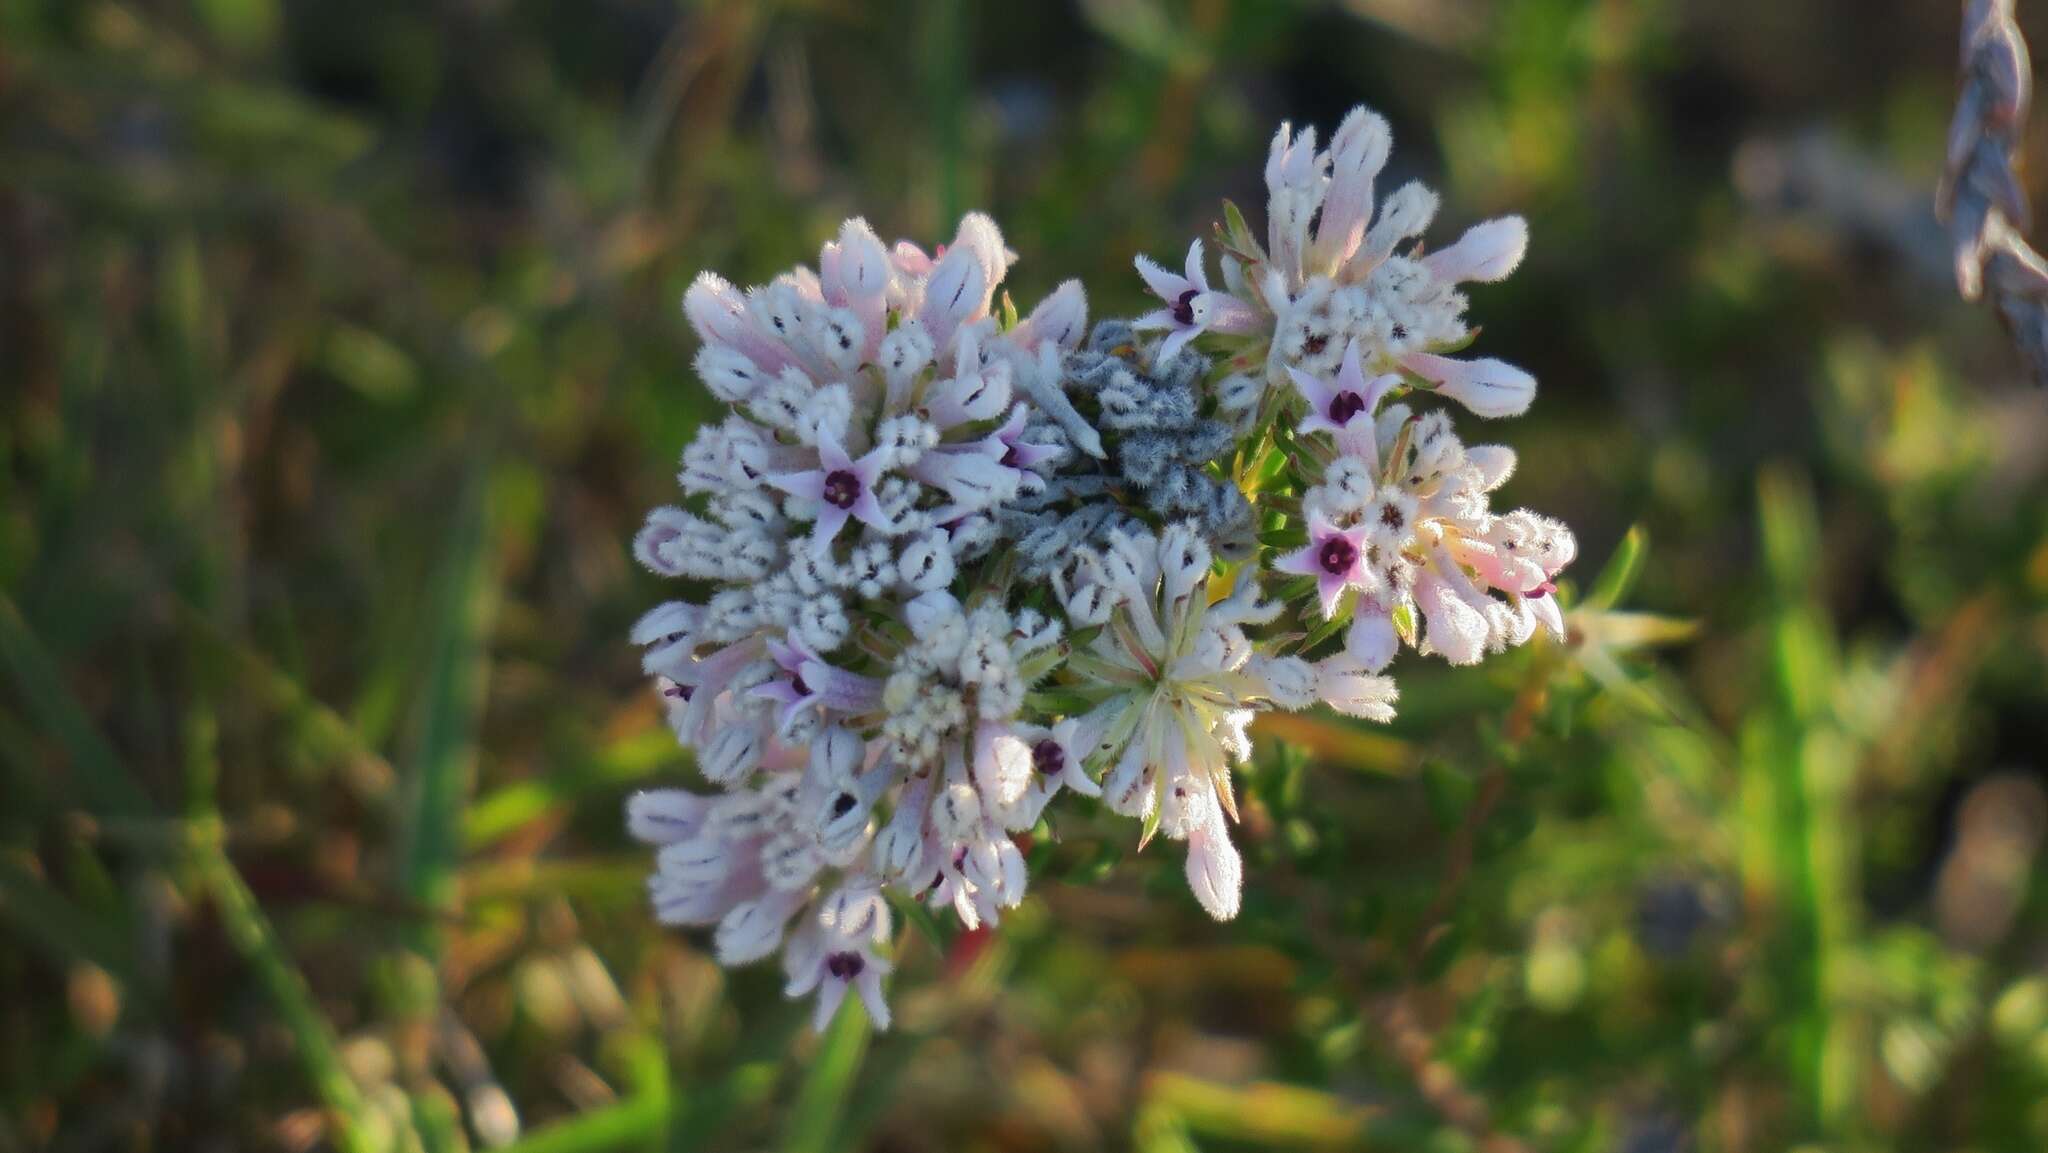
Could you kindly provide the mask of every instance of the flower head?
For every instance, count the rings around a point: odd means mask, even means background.
[[[813,996],[820,1028],[852,994],[885,1029],[893,899],[915,901],[970,928],[995,925],[1030,889],[1023,836],[1095,809],[1061,804],[1071,792],[1142,823],[1135,839],[1182,842],[1189,892],[1218,921],[1241,915],[1247,867],[1231,829],[1239,814],[1233,769],[1249,761],[1258,713],[1324,707],[1365,720],[1390,721],[1400,694],[1388,671],[1404,646],[1460,665],[1565,628],[1555,580],[1577,551],[1568,528],[1536,513],[1491,508],[1516,461],[1506,447],[1464,445],[1440,396],[1484,418],[1517,414],[1533,401],[1534,380],[1503,362],[1452,356],[1470,338],[1460,284],[1498,280],[1520,261],[1528,231],[1517,217],[1477,225],[1447,249],[1422,252],[1437,197],[1416,183],[1382,196],[1376,185],[1391,143],[1384,120],[1359,109],[1319,149],[1316,131],[1282,126],[1269,149],[1264,243],[1232,215],[1213,284],[1203,243],[1191,243],[1181,274],[1135,260],[1161,307],[1133,321],[1088,322],[1086,292],[1068,280],[1020,320],[991,306],[1016,257],[987,216],[968,215],[945,246],[886,245],[863,220],[845,222],[816,262],[746,290],[706,273],[684,295],[700,378],[727,411],[683,450],[680,503],[653,511],[632,544],[639,562],[702,593],[655,607],[630,632],[676,737],[690,749],[708,791],[654,790],[628,802],[627,827],[654,850],[649,900],[662,922],[707,929],[721,965],[780,959],[791,997]]]

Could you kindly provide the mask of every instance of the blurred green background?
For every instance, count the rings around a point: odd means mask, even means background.
[[[732,1150],[1346,1149],[1671,1152],[2048,1149],[2048,909],[2039,848],[2048,818],[2048,414],[1989,315],[1956,302],[1929,205],[1952,88],[1956,5],[1895,0],[1085,0],[1081,3],[417,0],[0,1],[0,1011],[0,1150]],[[1033,896],[994,938],[904,930],[894,1032],[809,1034],[769,967],[720,973],[701,940],[653,925],[619,803],[635,787],[691,783],[623,634],[663,593],[626,550],[709,402],[693,379],[679,296],[699,268],[751,283],[814,254],[845,215],[930,243],[966,208],[993,211],[1023,259],[1010,284],[1021,303],[1079,275],[1100,317],[1140,306],[1132,255],[1174,258],[1230,198],[1257,207],[1265,140],[1282,117],[1329,127],[1361,101],[1395,125],[1395,173],[1445,190],[1437,237],[1501,210],[1531,218],[1532,256],[1512,281],[1476,293],[1484,352],[1530,367],[1544,384],[1531,417],[1486,429],[1523,453],[1507,494],[1580,530],[1576,639],[1461,671],[1405,657],[1401,722],[1370,730],[1312,718],[1270,728],[1248,781],[1246,913],[1218,927],[1186,896],[1175,852],[1132,855],[1134,831],[1075,807],[1034,855]],[[2020,6],[2046,44],[2048,3]]]

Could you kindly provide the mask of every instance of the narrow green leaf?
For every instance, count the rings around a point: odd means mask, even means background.
[[[650,1094],[618,1102],[545,1127],[501,1148],[498,1153],[599,1153],[603,1151],[651,1148],[667,1129],[670,1117],[670,1104],[663,1096]]]
[[[825,1032],[815,1058],[805,1075],[785,1124],[781,1148],[787,1153],[829,1153],[870,1043],[872,1031],[862,998],[849,992]]]
[[[195,862],[212,894],[229,940],[255,971],[257,981],[270,998],[294,1040],[298,1057],[320,1098],[337,1117],[332,1132],[337,1144],[348,1153],[377,1153],[368,1136],[371,1131],[369,1107],[346,1070],[329,1023],[240,874],[217,845],[200,846]]]
[[[1633,587],[1647,558],[1647,532],[1640,524],[1629,529],[1596,579],[1584,602],[1585,607],[1603,610],[1618,605]]]
[[[480,464],[465,486],[437,580],[430,625],[429,665],[424,679],[417,741],[402,796],[401,892],[419,909],[449,914],[455,910],[462,814],[474,784],[477,730],[486,690],[486,646],[497,597],[488,545],[489,501],[485,486],[488,471]],[[439,955],[439,919],[428,915],[411,927],[411,946],[430,958]]]

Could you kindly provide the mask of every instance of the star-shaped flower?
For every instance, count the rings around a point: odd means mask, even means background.
[[[766,479],[773,486],[792,495],[818,502],[818,511],[812,534],[813,551],[824,553],[850,517],[874,528],[888,529],[888,519],[873,491],[892,454],[884,449],[873,450],[857,460],[851,459],[834,437],[820,436],[818,446],[821,469],[771,474]]]
[[[1377,577],[1366,563],[1366,545],[1371,526],[1362,523],[1345,529],[1334,526],[1320,516],[1311,515],[1308,546],[1276,560],[1274,567],[1279,571],[1316,577],[1320,603],[1325,619],[1334,618],[1339,600],[1346,588],[1370,589],[1376,585]]]
[[[1389,391],[1402,380],[1397,374],[1385,374],[1368,381],[1363,377],[1358,344],[1355,340],[1349,343],[1336,377],[1327,382],[1290,365],[1287,369],[1298,391],[1308,401],[1309,412],[1297,426],[1298,434],[1325,432],[1332,434],[1344,451],[1363,460],[1369,471],[1377,471],[1378,465],[1374,434],[1376,408]]]
[[[1152,292],[1168,306],[1144,315],[1131,324],[1138,330],[1167,330],[1169,334],[1159,349],[1160,360],[1170,360],[1197,336],[1206,331],[1237,333],[1254,331],[1258,314],[1247,304],[1231,294],[1211,290],[1204,267],[1202,244],[1199,238],[1191,244],[1185,264],[1185,275],[1175,275],[1142,255],[1135,258],[1136,267]]]

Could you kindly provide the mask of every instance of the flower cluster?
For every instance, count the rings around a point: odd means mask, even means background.
[[[1249,760],[1257,713],[1325,706],[1372,721],[1392,719],[1397,688],[1383,673],[1403,644],[1461,665],[1564,627],[1552,581],[1576,551],[1565,526],[1527,511],[1494,513],[1489,500],[1514,469],[1510,449],[1461,443],[1436,395],[1490,418],[1525,410],[1535,384],[1510,365],[1452,357],[1470,338],[1459,283],[1500,279],[1519,262],[1527,231],[1516,218],[1477,225],[1452,247],[1425,255],[1417,241],[1437,202],[1417,184],[1373,202],[1389,139],[1384,121],[1358,109],[1323,149],[1283,125],[1267,162],[1268,232],[1262,245],[1229,205],[1216,287],[1198,240],[1178,276],[1140,257],[1136,267],[1164,307],[1136,319],[1089,323],[1082,286],[1067,281],[1024,317],[996,294],[1014,259],[993,221],[971,214],[938,252],[882,243],[862,220],[848,221],[817,263],[744,291],[706,273],[683,302],[700,340],[697,374],[731,414],[701,430],[682,456],[683,506],[655,510],[633,546],[641,563],[696,593],[648,612],[632,637],[711,793],[658,789],[632,798],[629,828],[658,849],[650,893],[662,921],[712,927],[719,961],[734,966],[780,954],[792,997],[814,993],[821,1024],[853,990],[883,1027],[894,901],[922,903],[978,928],[1021,902],[1029,879],[1019,835],[1046,831],[1048,804],[1071,791],[1185,845],[1188,885],[1211,916],[1235,917],[1244,887],[1232,766]]]

